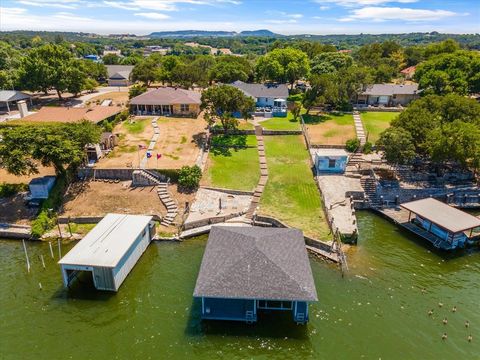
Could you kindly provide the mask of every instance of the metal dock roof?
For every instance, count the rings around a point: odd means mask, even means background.
[[[88,266],[111,267],[115,267],[134,242],[138,236],[147,226],[152,219],[152,216],[113,214],[107,214],[91,231],[68,252],[58,263],[63,264]]]
[[[401,207],[418,215],[453,233],[461,232],[478,227],[480,227],[480,219],[474,216],[450,206],[442,202],[432,198],[423,199],[401,204]]]

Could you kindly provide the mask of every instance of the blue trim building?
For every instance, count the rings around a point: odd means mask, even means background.
[[[274,228],[246,227],[216,226],[212,227],[195,288],[194,297],[201,299],[201,319],[255,322],[263,312],[286,311],[291,313],[293,321],[299,324],[305,324],[309,319],[308,304],[318,299],[302,232],[296,229]]]

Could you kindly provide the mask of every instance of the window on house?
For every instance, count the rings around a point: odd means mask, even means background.
[[[330,168],[335,168],[336,166],[336,159],[329,159],[328,166]]]
[[[186,112],[189,111],[189,104],[182,104],[180,105],[180,109],[182,112]]]

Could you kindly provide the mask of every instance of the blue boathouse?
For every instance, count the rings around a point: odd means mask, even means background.
[[[467,243],[478,237],[480,229],[480,219],[474,216],[435,199],[431,198],[427,198],[406,203],[401,204],[400,207],[408,211],[408,222],[404,225],[407,229],[428,240],[436,247],[445,250],[451,250],[464,247]]]
[[[302,324],[308,323],[308,303],[318,301],[318,299],[302,232],[296,229],[247,227],[214,226],[211,230],[193,296],[201,299],[201,319],[244,321],[249,323],[256,322],[259,314],[265,311],[289,311],[295,323]]]

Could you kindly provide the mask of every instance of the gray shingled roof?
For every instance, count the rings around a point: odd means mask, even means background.
[[[194,297],[204,297],[246,299],[283,300],[317,301],[318,299],[302,232],[296,229],[274,228],[246,227],[214,226],[211,230],[194,291]]]
[[[373,84],[375,85],[368,86],[362,94],[365,95],[381,96],[404,95],[409,95],[407,94],[413,95],[419,93],[418,88],[418,84],[398,85],[400,84]]]
[[[166,87],[162,87],[160,88],[151,90],[136,97],[131,100],[130,103],[132,105],[162,105],[185,104],[201,104],[201,93],[193,91],[178,88]]]
[[[231,85],[243,91],[246,95],[251,96],[257,98],[263,97],[272,98],[281,98],[286,99],[289,95],[288,88],[286,84],[263,84],[249,83],[245,83],[241,81],[235,81]]]
[[[106,68],[107,68],[108,78],[111,79],[129,79],[131,73],[134,67],[135,66],[127,65],[107,65]]]

